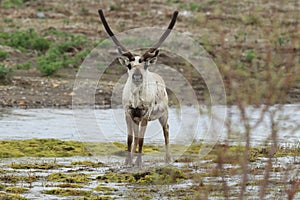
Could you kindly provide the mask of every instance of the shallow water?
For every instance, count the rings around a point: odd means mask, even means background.
[[[240,191],[240,186],[242,178],[241,169],[240,165],[226,164],[223,165],[224,176],[218,175],[212,172],[218,168],[218,164],[208,160],[202,160],[196,163],[190,162],[185,163],[181,162],[172,163],[173,166],[190,174],[188,179],[174,184],[138,184],[121,182],[101,182],[96,178],[112,171],[117,175],[124,173],[148,172],[155,167],[165,166],[163,160],[155,157],[144,162],[143,168],[128,168],[123,166],[124,157],[80,157],[58,158],[17,158],[1,159],[0,165],[1,169],[5,171],[5,176],[10,177],[27,177],[31,175],[38,178],[30,184],[24,181],[17,182],[14,186],[30,188],[29,190],[21,195],[30,199],[73,199],[76,197],[70,196],[63,197],[56,195],[47,195],[42,192],[57,188],[62,188],[58,185],[62,182],[52,182],[47,180],[48,175],[59,172],[66,174],[76,174],[83,173],[92,179],[88,183],[84,183],[82,188],[72,188],[70,189],[92,191],[94,195],[103,195],[102,192],[96,192],[95,187],[99,185],[116,189],[116,191],[104,195],[118,199],[140,199],[141,195],[150,195],[154,199],[177,199],[181,196],[185,197],[194,194],[196,190],[190,190],[190,188],[197,187],[200,183],[205,186],[214,188],[213,190],[208,188],[209,194],[208,199],[224,199],[224,191],[222,191],[222,184],[225,180],[231,194],[230,199],[236,199]],[[298,180],[299,160],[300,157],[291,157],[287,156],[271,160],[273,164],[273,169],[279,168],[279,170],[272,170],[270,173],[269,183],[266,195],[264,199],[287,199],[287,192],[294,180]],[[262,158],[248,164],[248,184],[246,187],[245,196],[248,199],[259,199],[258,196],[261,186],[262,180],[264,180],[264,173],[268,158]],[[37,169],[13,169],[8,165],[18,163],[22,164],[31,163],[58,163],[61,167],[47,170]],[[97,162],[103,162],[107,165],[104,167],[92,167],[81,165],[72,165],[71,163],[75,161],[84,161],[86,160]],[[294,199],[300,199],[300,192],[295,195]],[[12,183],[2,183],[8,186]],[[197,192],[201,195],[201,190]],[[0,173],[0,177],[4,175]],[[190,176],[195,176],[193,179]],[[176,193],[176,198],[173,194]],[[136,190],[137,188],[142,190]]]
[[[126,127],[123,109],[78,109],[74,110],[70,109],[48,109],[8,109],[0,110],[0,140],[40,138],[53,138],[66,140],[112,142],[116,141],[121,142],[126,142]],[[170,137],[171,143],[181,143],[188,144],[194,139],[198,139],[210,142],[223,141],[228,140],[233,143],[243,143],[243,138],[244,127],[241,119],[239,110],[234,106],[229,108],[222,106],[214,107],[214,115],[220,114],[217,119],[212,116],[206,107],[201,107],[201,115],[195,108],[189,107],[185,107],[180,109],[170,108],[169,113]],[[281,107],[274,106],[269,109],[278,111],[275,115],[278,132],[278,141],[282,144],[298,144],[300,136],[300,105],[285,105]],[[271,135],[271,123],[268,111],[261,120],[262,108],[258,108],[248,107],[247,112],[250,124],[253,128],[251,131],[251,143],[255,145],[263,145]],[[146,143],[156,143],[163,144],[164,138],[158,121],[154,121],[149,123],[145,136]],[[227,129],[224,125],[221,119],[227,115],[231,117],[232,124],[231,128],[235,134],[227,135]]]

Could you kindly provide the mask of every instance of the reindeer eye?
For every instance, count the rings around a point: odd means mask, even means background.
[[[127,66],[129,70],[132,68],[131,64],[128,64]]]
[[[141,61],[143,60],[139,59],[139,63],[143,62]]]

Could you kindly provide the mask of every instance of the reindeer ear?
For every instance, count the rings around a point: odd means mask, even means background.
[[[157,57],[151,57],[153,58],[148,58],[146,61],[146,65],[149,65],[147,66],[155,64],[157,60]]]
[[[147,58],[146,61],[146,65],[149,65],[147,66],[155,64],[157,60],[157,55],[158,57],[159,50],[157,50],[154,52],[154,56],[152,57]]]
[[[126,66],[128,66],[130,62],[129,59],[129,58],[122,56],[123,57],[118,57],[118,61],[119,61],[121,65]]]

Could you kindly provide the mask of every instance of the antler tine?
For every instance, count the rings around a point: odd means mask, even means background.
[[[123,46],[115,36],[111,29],[110,28],[104,16],[102,9],[99,9],[98,12],[101,20],[106,31],[112,39],[115,44],[117,45],[119,53],[127,57],[131,60],[134,60],[134,57],[132,53],[128,50],[127,49],[127,48]]]
[[[175,11],[173,14],[173,16],[171,21],[167,29],[160,38],[158,42],[156,43],[143,54],[141,59],[144,60],[149,57],[154,56],[152,55],[155,50],[161,46],[161,45],[169,35],[174,26],[175,25],[178,14],[178,11]],[[157,54],[153,55],[156,56],[156,55]]]

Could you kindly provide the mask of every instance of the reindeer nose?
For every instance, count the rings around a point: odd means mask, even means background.
[[[132,76],[133,80],[136,81],[141,81],[142,79],[142,74],[140,73],[134,73]]]

